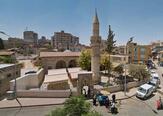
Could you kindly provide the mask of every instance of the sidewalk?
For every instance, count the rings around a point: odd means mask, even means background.
[[[64,103],[67,98],[18,98],[18,99],[22,105],[22,107],[26,107],[39,106],[55,105],[60,105]],[[0,109],[7,108],[15,108],[20,107],[20,106],[16,100],[4,100],[0,101]]]
[[[60,105],[64,103],[67,98],[18,98],[18,99],[24,108],[25,107],[43,106],[54,105]],[[136,88],[130,89],[128,93],[127,91],[125,96],[123,91],[122,93],[122,91],[110,94],[109,97],[113,96],[112,95],[112,94],[116,94],[116,98],[117,100],[121,100],[129,98],[135,95],[137,89]],[[15,108],[20,107],[20,106],[16,100],[4,100],[0,101],[0,109],[9,108]]]
[[[110,99],[112,95],[115,94],[116,96],[116,100],[122,100],[127,99],[136,95],[137,88],[133,88],[126,92],[126,96],[124,91],[114,92],[116,93],[111,93],[109,96]]]

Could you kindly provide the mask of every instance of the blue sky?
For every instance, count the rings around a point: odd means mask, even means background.
[[[92,21],[94,14],[96,8],[97,8],[100,24],[100,34],[103,39],[107,39],[108,25],[111,25],[113,30],[115,34],[115,38],[118,44],[125,44],[128,39],[133,36],[135,41],[141,44],[148,44],[152,41],[157,40],[163,40],[163,0],[0,0],[0,30],[5,32],[11,36],[16,37],[23,37],[23,32],[27,26],[29,31],[30,30],[37,32],[41,36],[45,36],[49,38],[53,35],[53,33],[58,31],[63,30],[72,34],[80,37],[80,43],[90,44],[90,37],[92,33]],[[0,35],[0,37],[7,39],[7,37]]]

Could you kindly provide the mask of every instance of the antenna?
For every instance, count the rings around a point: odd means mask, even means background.
[[[26,26],[25,31],[28,31],[28,27],[27,28]]]

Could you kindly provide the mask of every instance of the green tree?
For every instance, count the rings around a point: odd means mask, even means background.
[[[3,49],[4,49],[4,44],[2,39],[0,37],[0,50]]]
[[[50,112],[48,116],[101,116],[98,112],[94,111],[91,111],[91,104],[85,100],[86,99],[82,96],[77,96],[79,97],[72,97],[67,100],[66,101],[64,104],[63,108],[58,108]]]
[[[78,96],[80,97],[72,97],[65,102],[64,106],[65,110],[69,116],[81,116],[83,114],[87,114],[90,110],[91,106],[89,102],[86,102],[85,98],[82,96]]]
[[[103,116],[101,114],[95,111],[92,111],[88,113],[81,116]]]
[[[111,29],[111,27],[109,24],[109,29],[106,45],[107,43],[107,46],[106,50],[109,55],[109,61],[110,59],[110,55],[112,54],[115,47],[115,45],[116,41],[114,41],[114,37],[115,35]]]
[[[139,80],[140,81],[146,79],[148,79],[150,75],[145,66],[143,65],[130,64],[129,67],[129,75],[130,75],[135,78]]]
[[[121,65],[117,65],[119,66],[116,66],[113,70],[119,74],[119,75],[123,74],[124,70],[123,71],[123,66]]]
[[[109,60],[109,55],[106,53],[105,53],[101,55],[101,65],[104,67],[105,71],[106,74],[106,69],[108,73],[109,74],[110,74],[112,70],[112,64]],[[111,76],[109,76],[109,77],[110,77]]]
[[[90,71],[91,69],[91,51],[87,49],[83,51],[82,51],[80,56],[79,59],[79,65],[83,70],[87,70]]]
[[[49,115],[46,116],[66,116],[67,115],[64,109],[65,108],[56,108],[56,109],[51,111],[49,114]]]
[[[0,56],[0,61],[4,63],[14,63],[15,61],[16,60],[9,56]]]
[[[107,40],[106,44],[107,42],[107,46],[106,50],[109,55],[109,63],[110,61],[110,55],[112,54],[115,47],[115,45],[116,41],[114,41],[114,37],[115,35],[111,29],[111,27],[109,24],[109,30]],[[108,72],[108,77],[109,76],[111,75],[109,73],[112,71]],[[110,77],[108,82],[110,83]]]

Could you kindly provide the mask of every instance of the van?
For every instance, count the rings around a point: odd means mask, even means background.
[[[153,92],[155,92],[159,86],[159,84],[157,80],[155,79],[150,80],[147,84],[148,84],[153,86]]]
[[[145,99],[152,95],[153,91],[153,86],[148,84],[143,84],[145,85],[141,85],[138,89],[136,93],[136,96],[139,98]]]
[[[158,74],[156,73],[152,74],[151,73],[151,77],[152,81],[153,79],[157,80],[157,83],[160,84],[160,79]]]

